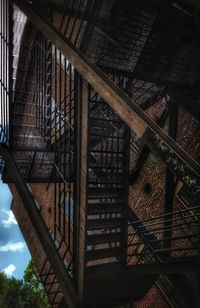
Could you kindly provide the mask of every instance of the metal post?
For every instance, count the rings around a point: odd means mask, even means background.
[[[83,299],[84,274],[85,266],[85,231],[86,217],[87,209],[86,211],[87,201],[87,185],[88,155],[88,85],[86,81],[82,80],[80,76],[77,76],[77,85],[78,89],[77,106],[75,120],[75,138],[76,142],[75,149],[76,168],[75,177],[75,215],[74,220],[75,224],[74,251],[74,258],[75,276],[78,287],[80,301],[84,300]]]

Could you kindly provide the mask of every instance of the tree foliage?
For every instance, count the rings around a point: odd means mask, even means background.
[[[34,265],[32,261],[30,261],[24,273],[24,280],[18,280],[13,277],[11,278],[7,277],[3,272],[0,272],[0,307],[3,308],[50,308],[46,294],[44,290],[41,285],[40,280]]]

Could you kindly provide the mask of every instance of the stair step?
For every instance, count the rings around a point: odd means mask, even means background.
[[[108,203],[106,204],[88,204],[88,209],[87,211],[88,215],[102,214],[111,213],[120,213],[124,204],[120,203],[112,204]]]
[[[39,142],[43,143],[44,147],[47,148],[45,147],[44,138],[40,135],[30,135],[29,133],[25,134],[21,133],[23,134],[18,133],[20,134],[13,134],[13,141],[18,143],[19,140],[19,145],[16,145],[16,148],[24,148],[26,146],[27,149],[28,147],[28,145],[27,142],[25,146],[24,142],[23,141],[21,146],[20,143],[20,139],[25,139],[27,140],[28,138],[30,142],[30,145],[32,145],[32,148],[31,149],[35,150],[34,146],[32,142],[36,141],[34,142],[37,144],[38,139],[39,141]],[[39,148],[42,149],[43,149],[40,144]],[[35,141],[32,141],[29,139],[33,139]],[[38,146],[37,147],[38,149]]]
[[[14,119],[22,117],[34,117],[35,118],[37,116],[36,113],[29,113],[17,111],[14,111],[13,119],[14,117]]]
[[[124,189],[120,188],[103,188],[99,187],[101,188],[89,188],[88,191],[88,198],[93,197],[98,197],[96,196],[104,197],[102,196],[107,197],[123,197],[124,193]]]
[[[94,154],[105,155],[111,154],[112,155],[123,155],[124,153],[125,152],[119,151],[112,150],[114,151],[108,150],[102,150],[90,149],[90,153]]]
[[[86,241],[87,245],[103,244],[105,243],[120,242],[122,239],[122,233],[118,232],[114,233],[100,234],[90,235],[87,236]]]
[[[89,230],[96,230],[109,228],[109,229],[113,228],[117,228],[122,226],[123,219],[121,218],[118,218],[114,219],[100,219],[88,220],[87,222],[86,229]]]
[[[112,189],[113,185],[121,185],[124,183],[121,183],[121,179],[120,178],[117,180],[112,180],[108,178],[109,179],[102,180],[96,179],[98,180],[89,180],[89,186],[90,184],[93,185],[110,185]]]
[[[101,139],[101,140],[105,138],[108,139],[106,138],[110,139],[115,140],[113,139],[121,140],[121,142],[126,141],[126,138],[125,137],[118,134],[118,133],[117,131],[114,136],[114,132],[112,135],[112,131],[110,134],[106,134],[106,128],[104,133],[103,131],[102,133],[102,131],[98,133],[93,131],[89,134],[89,138],[92,139],[99,139],[97,140]]]
[[[97,123],[97,121],[103,122],[118,123],[123,124],[123,122],[119,117],[119,120],[112,119],[108,119],[103,117],[91,116],[90,119],[91,123],[95,123],[93,124]]]
[[[101,157],[99,160],[97,156],[97,159],[89,162],[89,164],[91,168],[96,167],[100,165],[101,168],[113,169],[117,170],[115,171],[116,173],[119,168],[119,170],[123,168],[123,164],[124,164],[120,157],[119,158],[112,161],[111,160],[106,161],[105,155],[103,160]]]
[[[95,169],[105,169],[108,174],[111,174],[117,176],[117,175],[121,176],[124,175],[124,171],[123,167],[119,166],[118,168],[116,167],[111,166],[111,165],[109,166],[108,164],[104,164],[104,166],[102,162],[97,162],[93,163],[89,162],[89,167]],[[101,172],[105,172],[104,170]]]
[[[109,183],[113,184],[115,181],[115,183],[119,182],[118,183],[123,181],[124,184],[124,174],[122,173],[117,174],[117,173],[114,174],[106,172],[104,175],[104,173],[102,174],[103,171],[99,170],[97,171],[96,172],[96,178],[90,171],[89,174],[89,184],[96,181],[96,183],[97,185],[105,181],[107,182],[105,183]]]
[[[115,257],[119,257],[121,253],[121,248],[117,247],[118,248],[114,247],[115,248],[98,249],[94,250],[90,250],[86,252],[86,260],[89,261],[95,260],[98,259],[108,258]]]
[[[33,135],[37,135],[39,131],[38,128],[34,125],[26,126],[28,125],[20,125],[22,124],[18,125],[20,126],[13,124],[14,129],[14,133],[15,135],[22,134],[29,134],[31,133]]]
[[[14,126],[12,127],[23,129],[27,129],[25,128],[30,129],[36,129],[36,126],[34,122],[33,124],[20,122],[18,123],[14,122],[12,125]]]
[[[107,177],[106,175],[106,178],[100,177],[97,175],[96,174],[96,178],[92,175],[89,174],[88,185],[92,185],[91,184],[94,186],[95,184],[96,186],[99,185],[109,185],[115,188],[116,187],[112,185],[120,185],[124,184],[124,178],[121,176],[120,176],[117,178],[111,177],[113,176]]]

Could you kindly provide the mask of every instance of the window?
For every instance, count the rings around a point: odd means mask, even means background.
[[[73,199],[68,196],[65,198],[65,213],[69,216],[70,214],[70,220],[72,224],[73,222],[73,205],[74,207]]]

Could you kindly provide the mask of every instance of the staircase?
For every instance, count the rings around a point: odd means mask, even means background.
[[[177,76],[171,77],[167,61],[173,64],[175,59],[161,54],[158,58],[159,63],[157,72],[156,57],[149,58],[153,48],[160,35],[159,30],[156,37],[152,33],[156,25],[156,32],[160,21],[156,10],[133,5],[131,1],[104,1],[99,19],[84,21],[85,15],[89,16],[93,10],[94,1],[68,1],[70,9],[65,2],[63,15],[59,12],[60,27],[55,27],[57,12],[53,12],[51,22],[54,29],[36,12],[33,2],[17,0],[28,12],[34,24],[34,13],[38,20],[37,26],[43,31],[42,24],[45,28],[47,38],[28,23],[25,30],[26,34],[21,46],[20,68],[15,90],[13,120],[13,155],[24,181],[48,181],[54,183],[53,212],[52,216],[54,229],[51,234],[52,244],[64,269],[59,266],[61,275],[59,285],[50,263],[46,260],[40,274],[42,282],[53,307],[60,307],[63,299],[60,283],[65,291],[65,300],[68,289],[73,288],[73,282],[78,289],[81,275],[83,292],[80,296],[82,302],[88,307],[109,307],[114,304],[118,305],[143,298],[156,279],[158,275],[146,275],[143,271],[137,276],[129,270],[131,266],[137,267],[138,260],[146,262],[145,256],[149,256],[147,263],[161,262],[160,254],[161,240],[153,237],[144,238],[143,233],[147,231],[140,225],[141,221],[131,221],[128,229],[129,211],[128,205],[129,189],[129,181],[130,129],[134,129],[133,138],[135,145],[139,148],[142,143],[159,155],[170,170],[174,166],[168,158],[176,159],[179,169],[174,167],[175,175],[186,181],[186,177],[189,173],[191,187],[197,189],[198,180],[197,163],[186,154],[146,115],[144,111],[162,97],[169,81],[179,86],[189,83],[193,86],[198,75],[194,69],[194,76],[181,82],[182,71],[176,62]],[[82,122],[84,116],[82,112],[84,92],[76,92],[76,75],[89,88],[88,111],[88,134],[86,140],[87,152],[77,150],[76,130],[79,125],[78,111]],[[86,182],[86,201],[78,203],[73,193],[81,194],[76,189],[80,184],[77,174],[81,175]],[[73,48],[73,44],[81,50],[83,34],[89,29],[85,36],[90,40],[87,55],[90,60]],[[152,68],[156,67],[153,80],[149,79],[147,62],[152,58]],[[131,242],[127,252],[127,242],[130,238],[129,229],[136,234],[136,242]],[[87,162],[86,170],[82,173],[80,158],[85,155]],[[85,237],[80,248],[80,228]],[[69,284],[63,287],[63,277],[69,278]],[[152,240],[159,243],[156,247],[151,245]],[[4,178],[11,181],[5,170]],[[155,235],[156,227],[148,232]],[[159,76],[163,68],[165,76]],[[81,144],[83,134],[79,130]],[[159,152],[165,146],[166,153]],[[84,229],[80,217],[84,217]],[[79,267],[79,261],[85,265]],[[157,54],[160,49],[156,46]],[[81,208],[82,203],[86,208]]]
[[[90,89],[89,110],[89,132],[88,153],[89,157],[88,164],[88,188],[87,199],[86,248],[86,258],[87,266],[93,266],[103,263],[124,262],[124,245],[126,245],[126,221],[128,184],[127,179],[129,164],[128,154],[129,152],[129,129],[123,122],[99,96]]]

